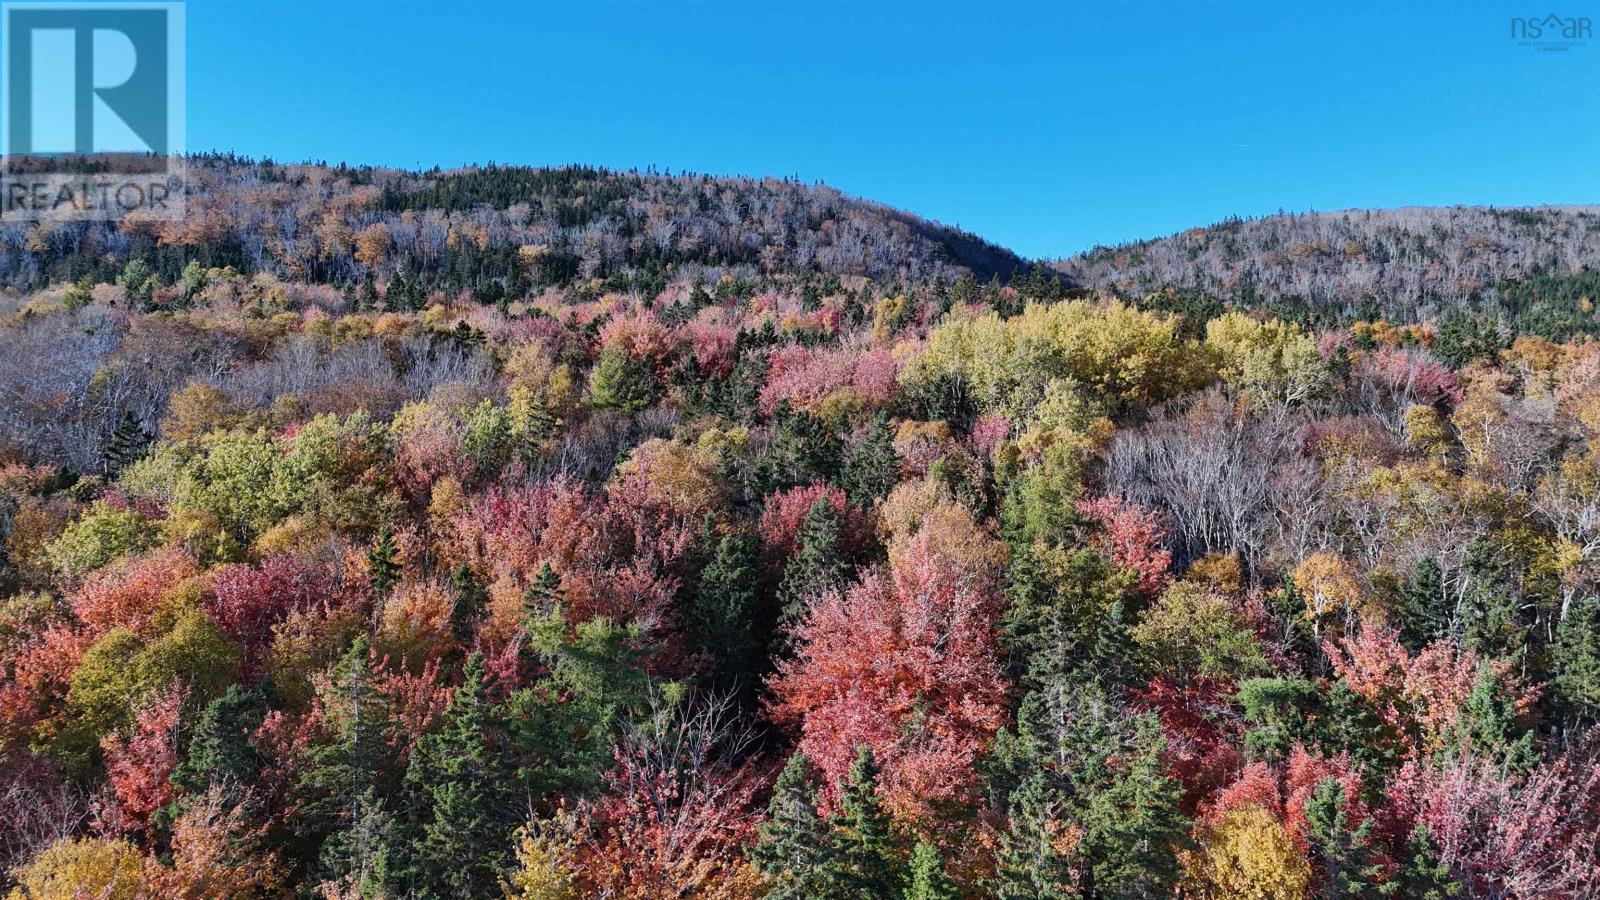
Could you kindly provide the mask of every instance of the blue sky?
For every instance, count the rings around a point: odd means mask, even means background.
[[[1600,15],[1562,0],[1552,9],[1486,3],[1382,4],[870,2],[433,2],[382,0],[243,2],[192,0],[188,5],[188,147],[288,160],[321,159],[414,167],[492,161],[543,165],[572,162],[746,175],[797,175],[973,231],[1031,257],[1061,256],[1098,244],[1161,235],[1226,217],[1294,210],[1466,203],[1503,205],[1600,202],[1600,40],[1564,53],[1535,52],[1511,39],[1514,15]]]

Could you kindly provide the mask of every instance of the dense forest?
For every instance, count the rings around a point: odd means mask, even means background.
[[[420,173],[209,158],[190,161],[197,184],[186,220],[0,228],[0,887],[12,898],[890,898],[1371,898],[1573,900],[1600,895],[1600,351],[1593,335],[1592,214],[1570,210],[1355,213],[1238,223],[1074,260],[1070,277],[919,218],[790,181],[504,167]],[[1315,234],[1328,245],[1295,263],[1276,258]]]

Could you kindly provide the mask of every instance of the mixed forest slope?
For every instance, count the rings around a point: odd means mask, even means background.
[[[1157,239],[1095,249],[1059,263],[1059,268],[1086,286],[1134,298],[1169,289],[1318,316],[1382,315],[1397,321],[1440,318],[1465,311],[1504,314],[1524,332],[1560,328],[1571,320],[1577,300],[1595,296],[1600,280],[1600,206],[1567,206],[1530,208],[1432,207],[1281,214],[1255,219],[1235,219]]]
[[[188,158],[189,214],[181,227],[154,222],[31,227],[17,222],[0,226],[0,283],[24,288],[146,255],[158,272],[197,259],[201,264],[337,284],[375,270],[418,280],[424,290],[482,288],[493,280],[535,287],[599,279],[611,288],[656,288],[670,277],[784,272],[929,282],[937,278],[1007,279],[1027,266],[1019,257],[980,238],[886,206],[847,196],[832,188],[789,180],[620,172],[583,166],[537,168],[493,165],[448,171],[412,172],[361,167],[259,163],[221,155]]]
[[[966,236],[820,189],[788,183],[514,168],[419,174],[207,159],[186,221],[2,228],[6,289],[0,308],[0,876],[9,897],[716,898],[1436,898],[1572,900],[1600,895],[1600,348],[1574,274],[1488,270],[1483,281],[1564,316],[1528,317],[1495,300],[1411,318],[1365,302],[1294,303],[1161,281],[1091,292]],[[1519,251],[1540,272],[1575,245],[1556,232]]]

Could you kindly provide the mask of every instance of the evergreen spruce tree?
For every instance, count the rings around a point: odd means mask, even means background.
[[[521,428],[518,452],[525,466],[531,468],[545,456],[545,444],[557,430],[557,422],[548,405],[543,398],[535,396],[528,401],[526,415]]]
[[[149,443],[149,436],[135,418],[130,410],[124,410],[109,438],[102,454],[102,468],[107,477],[115,478],[126,467],[139,459],[144,453]]]
[[[250,739],[264,721],[269,709],[268,699],[262,688],[247,688],[235,683],[222,695],[207,705],[194,726],[187,750],[172,774],[172,782],[187,794],[199,795],[213,785],[248,785],[254,782],[260,772],[261,760]]]
[[[851,502],[863,507],[870,507],[874,502],[884,499],[899,481],[900,462],[894,450],[893,439],[885,415],[881,413],[874,418],[860,444],[848,457],[842,475],[842,483]]]
[[[377,290],[376,283],[373,275],[369,270],[364,276],[359,293],[358,310],[374,311],[381,308],[382,301]]]
[[[1426,644],[1449,633],[1453,611],[1446,595],[1440,566],[1434,556],[1428,555],[1419,559],[1401,590],[1398,614],[1401,641],[1411,652],[1417,652]]]
[[[549,672],[546,681],[516,692],[507,701],[504,721],[511,758],[536,760],[514,773],[513,782],[529,795],[544,796],[557,792],[574,797],[592,796],[600,787],[600,776],[613,762],[612,749],[627,724],[650,711],[652,683],[643,666],[650,649],[642,644],[638,625],[619,625],[602,618],[591,619],[570,628],[559,606],[529,622],[525,650]],[[673,690],[671,682],[659,689]]]
[[[1093,679],[1112,687],[1128,676],[1131,659],[1125,609],[1133,576],[1111,565],[1098,553],[1085,549],[1069,554],[1062,565],[1049,557],[1050,551],[1023,544],[1013,555],[1010,568],[1009,608],[1004,618],[1002,639],[1013,660],[1013,670],[1025,686],[1043,687],[1067,680]]]
[[[529,587],[524,591],[521,610],[523,626],[531,631],[534,623],[541,620],[558,607],[560,600],[560,578],[548,561],[543,561],[540,565]]]
[[[1556,639],[1551,649],[1554,687],[1557,702],[1565,716],[1576,725],[1590,724],[1600,720],[1600,597],[1590,596],[1575,601],[1558,627]]]
[[[839,552],[841,525],[839,518],[826,498],[817,498],[807,512],[796,538],[797,549],[785,568],[777,596],[781,621],[790,628],[803,616],[807,605],[812,598],[843,585],[847,576],[847,567]]]
[[[1405,858],[1395,880],[1395,896],[1409,900],[1448,900],[1464,895],[1464,886],[1452,876],[1448,866],[1440,860],[1439,848],[1427,824],[1416,823],[1408,841]]]
[[[393,896],[404,890],[396,865],[397,851],[395,822],[376,790],[368,788],[353,800],[351,824],[332,835],[323,843],[317,857],[317,870],[324,884],[338,886],[343,892],[334,895],[373,898]]]
[[[332,739],[313,744],[306,753],[306,762],[297,773],[294,794],[301,800],[296,823],[308,839],[324,838],[318,858],[328,859],[320,874],[334,880],[348,874],[345,846],[360,841],[353,833],[381,802],[390,787],[389,768],[394,753],[390,742],[393,726],[387,702],[373,685],[367,640],[358,638],[334,667],[329,696],[324,700]]]
[[[465,650],[470,648],[476,632],[476,627],[486,608],[488,597],[482,579],[477,576],[467,564],[462,563],[453,571],[451,581],[453,600],[451,615],[451,630],[457,646]]]
[[[591,375],[589,385],[592,405],[598,409],[617,409],[623,412],[636,412],[650,406],[656,398],[657,388],[655,378],[646,365],[630,358],[626,353],[613,347],[602,351]]]
[[[381,529],[377,539],[367,556],[369,585],[375,602],[380,605],[387,600],[400,576],[400,568],[397,561],[398,553],[394,542],[392,528],[386,523]]]
[[[85,275],[67,287],[63,300],[65,307],[72,312],[80,310],[92,303],[94,282],[89,276]]]
[[[1305,808],[1308,836],[1314,865],[1321,870],[1322,895],[1330,900],[1349,898],[1367,900],[1381,896],[1378,883],[1383,871],[1375,862],[1369,844],[1372,823],[1369,819],[1353,829],[1348,820],[1344,787],[1336,778],[1327,778],[1318,784]]]
[[[1480,663],[1474,687],[1467,697],[1453,735],[1461,746],[1482,757],[1496,759],[1515,772],[1527,773],[1538,763],[1539,755],[1535,743],[1535,734],[1520,722],[1512,698],[1500,689],[1499,680],[1495,678],[1487,663]]]
[[[920,841],[913,849],[909,861],[909,881],[904,900],[960,900],[961,894],[957,887],[947,876],[942,856],[933,845]]]
[[[1467,546],[1462,565],[1462,595],[1460,605],[1459,625],[1463,645],[1469,649],[1500,658],[1509,657],[1523,648],[1525,636],[1517,618],[1516,599],[1503,569],[1487,542],[1476,538]]]
[[[694,642],[712,661],[716,680],[724,687],[739,685],[749,689],[755,687],[770,632],[770,615],[763,615],[760,592],[759,551],[756,540],[748,534],[731,534],[722,537],[717,544],[715,554],[702,572],[699,587],[689,612],[688,631]]]
[[[842,792],[836,826],[840,835],[841,859],[841,896],[866,900],[895,897],[902,891],[905,883],[903,862],[898,858],[890,830],[889,816],[883,810],[877,790],[878,768],[870,749],[863,745],[849,773]]]
[[[756,843],[750,853],[751,862],[770,879],[768,900],[801,900],[837,896],[841,889],[843,858],[833,827],[818,812],[816,787],[809,772],[809,764],[802,753],[792,755],[776,782],[768,808],[768,819],[759,826]]]
[[[486,668],[482,654],[474,653],[464,665],[462,685],[452,695],[439,730],[419,739],[403,780],[411,817],[404,875],[415,891],[427,895],[457,898],[493,897],[510,852],[509,804],[503,790],[508,778],[497,753],[490,746],[493,717],[490,703],[485,694]]]
[[[1000,733],[989,766],[990,790],[1009,811],[1006,829],[1002,832],[995,891],[1006,898],[1084,896],[1130,899],[1168,895],[1178,876],[1177,852],[1186,834],[1186,822],[1180,811],[1181,789],[1167,773],[1162,758],[1166,748],[1157,722],[1150,716],[1131,717],[1108,701],[1101,687],[1058,682],[1024,697],[1015,729]],[[1061,841],[1069,828],[1077,836],[1074,842]]]
[[[1004,831],[1000,835],[994,879],[990,886],[995,896],[1004,900],[1035,900],[1039,898],[1065,898],[1082,896],[1077,887],[1078,877],[1074,857],[1061,851],[1060,832],[1063,822],[1058,795],[1041,771],[1029,776],[1010,794]]]
[[[794,411],[782,402],[773,417],[778,426],[770,453],[772,487],[776,489],[809,483],[837,481],[842,464],[842,444],[832,428],[823,420],[804,411]]]

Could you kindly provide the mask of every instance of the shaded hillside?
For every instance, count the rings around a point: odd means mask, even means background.
[[[1027,265],[1019,257],[972,235],[825,187],[786,180],[622,172],[579,166],[547,169],[497,166],[419,173],[362,167],[258,163],[225,156],[193,157],[188,218],[181,224],[123,222],[117,227],[79,223],[61,226],[5,225],[0,231],[0,282],[20,289],[90,275],[105,276],[137,256],[171,279],[187,262],[333,284],[397,278],[416,280],[424,290],[481,290],[491,295],[602,280],[606,289],[656,292],[674,277],[767,274],[854,276],[918,284],[963,277],[1006,279]]]
[[[1600,206],[1571,206],[1512,209],[1471,207],[1411,208],[1277,215],[1255,220],[1232,219],[1164,238],[1096,249],[1061,262],[1058,267],[1088,286],[1135,298],[1167,288],[1292,311],[1299,307],[1334,317],[1380,314],[1394,320],[1438,317],[1463,309],[1506,313],[1530,331],[1544,331],[1563,320],[1590,319],[1579,301],[1598,287],[1593,270],[1600,267]]]

